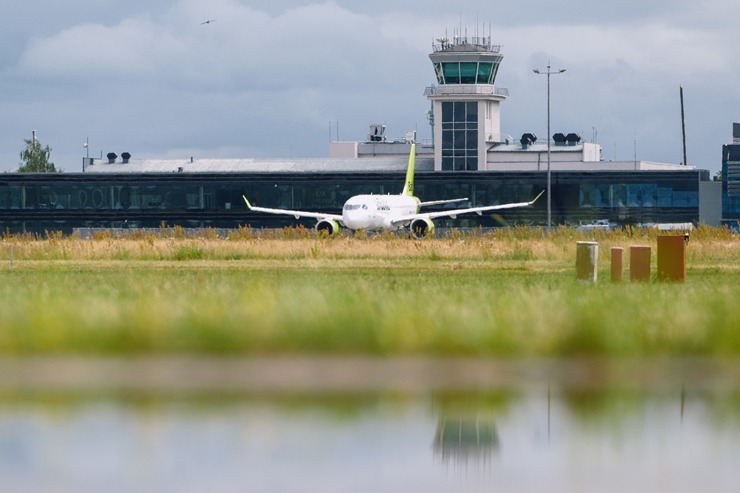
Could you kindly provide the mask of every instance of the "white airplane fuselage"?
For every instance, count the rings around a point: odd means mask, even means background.
[[[354,230],[367,230],[371,231],[400,229],[404,225],[400,224],[395,225],[391,223],[394,219],[419,213],[419,201],[416,197],[403,195],[358,195],[352,197],[345,202],[342,212],[342,221],[347,228]]]

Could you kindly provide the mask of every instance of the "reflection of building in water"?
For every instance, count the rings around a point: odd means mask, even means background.
[[[492,418],[448,416],[442,415],[439,420],[434,440],[434,452],[445,463],[467,465],[471,463],[484,464],[489,462],[494,451],[498,451],[500,447],[498,433],[494,422]]]

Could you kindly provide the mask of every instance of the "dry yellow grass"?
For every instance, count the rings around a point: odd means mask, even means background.
[[[237,231],[226,237],[218,236],[215,231],[206,230],[194,236],[185,235],[182,230],[163,230],[159,232],[135,233],[122,237],[101,233],[89,239],[52,234],[44,238],[28,236],[5,236],[0,242],[0,257],[10,261],[70,260],[81,261],[110,260],[209,260],[277,259],[380,260],[418,259],[451,260],[547,261],[566,265],[574,261],[576,241],[591,240],[599,242],[601,263],[608,261],[611,247],[621,247],[628,250],[631,245],[651,245],[655,250],[658,233],[647,228],[585,233],[569,228],[559,228],[547,234],[538,228],[515,228],[486,233],[453,233],[440,238],[416,240],[389,234],[369,236],[362,234],[323,239],[309,231],[285,232]],[[736,235],[723,228],[697,228],[691,234],[687,253],[690,264],[696,267],[736,268],[740,261],[740,243]]]

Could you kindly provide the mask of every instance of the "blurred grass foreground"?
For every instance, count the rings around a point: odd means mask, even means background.
[[[335,355],[524,357],[601,356],[740,356],[740,240],[725,228],[697,228],[692,233],[687,252],[687,278],[685,283],[610,283],[608,250],[614,246],[652,245],[654,270],[657,231],[636,229],[584,233],[565,227],[546,233],[536,228],[512,228],[489,233],[452,233],[444,237],[419,241],[388,235],[322,238],[301,229],[273,232],[238,230],[226,237],[209,230],[191,236],[177,229],[117,236],[103,231],[88,239],[51,233],[42,237],[6,234],[0,241],[0,356],[59,355]],[[594,285],[575,280],[575,247],[579,240],[599,241],[599,281]]]

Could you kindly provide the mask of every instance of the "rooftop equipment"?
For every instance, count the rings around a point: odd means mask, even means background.
[[[566,135],[565,140],[567,145],[569,145],[573,146],[577,144],[581,141],[581,136],[575,133],[570,133]]]
[[[530,133],[527,133],[523,134],[520,140],[521,146],[522,144],[522,149],[527,149],[529,145],[530,145],[534,144],[537,140],[537,138],[534,134]]]
[[[371,124],[370,127],[370,132],[368,138],[368,142],[381,142],[385,141],[385,125],[379,124]]]
[[[566,135],[562,133],[555,133],[552,137],[553,141],[556,146],[562,146],[566,144]]]

